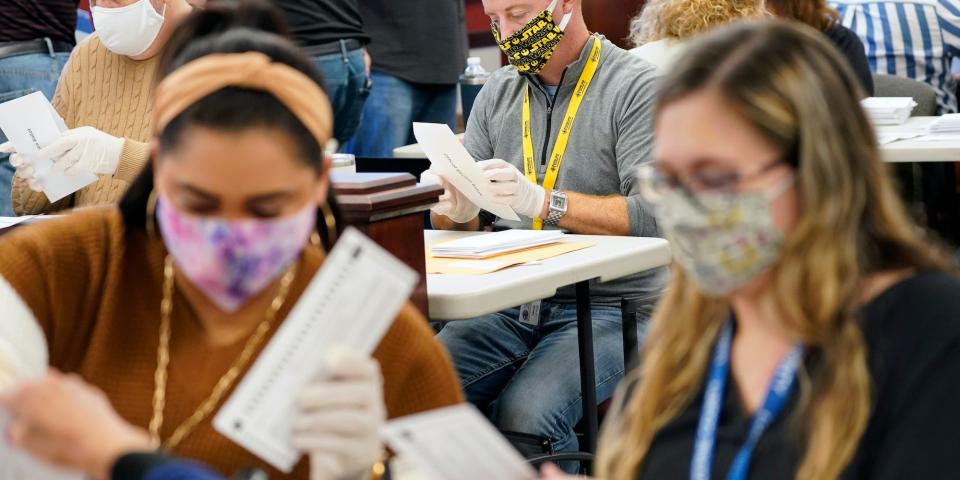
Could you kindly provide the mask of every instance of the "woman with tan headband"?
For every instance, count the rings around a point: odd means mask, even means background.
[[[371,358],[353,356],[333,358],[321,377],[297,395],[300,409],[293,440],[308,457],[286,476],[212,430],[211,419],[292,308],[323,261],[323,248],[311,236],[333,243],[336,235],[335,216],[328,201],[329,178],[322,148],[331,135],[331,111],[313,66],[287,39],[241,27],[204,35],[180,35],[164,65],[154,110],[155,137],[151,163],[117,206],[90,209],[16,231],[0,243],[0,273],[32,311],[45,333],[52,366],[77,375],[104,391],[117,412],[142,434],[148,426],[157,446],[182,457],[199,460],[228,475],[250,466],[268,471],[270,478],[363,479],[382,452],[376,430],[385,419],[461,402],[460,387],[447,357],[422,316],[411,307],[403,309]],[[231,21],[232,9],[194,13],[181,28],[197,31]],[[41,444],[46,432],[29,424],[15,431],[18,445]]]

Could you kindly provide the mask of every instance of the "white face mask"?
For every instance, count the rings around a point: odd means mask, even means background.
[[[130,56],[139,56],[149,49],[156,39],[164,22],[164,17],[154,9],[149,0],[140,0],[128,6],[117,8],[92,7],[92,15],[97,34],[101,41],[110,51],[119,55]]]

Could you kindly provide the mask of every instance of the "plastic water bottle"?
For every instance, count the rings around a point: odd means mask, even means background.
[[[466,125],[475,100],[478,94],[488,79],[490,74],[482,67],[480,57],[471,57],[467,59],[467,66],[464,72],[460,77],[460,87],[464,125]]]

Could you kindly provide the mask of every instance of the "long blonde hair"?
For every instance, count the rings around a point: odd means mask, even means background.
[[[634,47],[648,42],[665,39],[684,40],[722,25],[739,20],[760,18],[769,16],[763,0],[648,0],[640,12],[631,20],[628,40]]]
[[[946,257],[926,243],[916,225],[908,218],[878,152],[872,128],[858,103],[861,88],[843,58],[814,30],[777,21],[741,23],[708,34],[696,42],[664,80],[658,108],[701,90],[715,91],[794,165],[801,202],[801,218],[785,240],[781,257],[772,274],[772,296],[783,317],[781,327],[802,340],[813,360],[811,369],[801,373],[800,404],[791,424],[798,427],[806,443],[796,479],[836,479],[851,459],[868,422],[871,402],[871,386],[856,302],[866,276],[882,271],[907,268],[924,271],[949,269]],[[677,268],[666,295],[657,307],[639,370],[630,376],[618,396],[618,411],[605,424],[597,464],[599,479],[618,480],[635,479],[658,431],[692,402],[698,391],[720,328],[729,316],[729,304],[706,296]]]

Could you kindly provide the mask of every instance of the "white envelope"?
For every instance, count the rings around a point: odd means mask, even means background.
[[[490,181],[486,178],[477,164],[446,124],[414,123],[413,128],[416,139],[431,162],[431,170],[451,183],[472,202],[480,208],[507,220],[519,221],[520,219],[510,206],[495,202],[494,196],[489,190]]]
[[[31,94],[0,104],[0,128],[19,153],[27,155],[34,154],[62,136],[67,127],[42,92],[36,92]],[[53,159],[35,159],[33,165],[37,178],[50,202],[55,202],[96,181],[98,176],[88,173],[71,175],[53,170]]]

